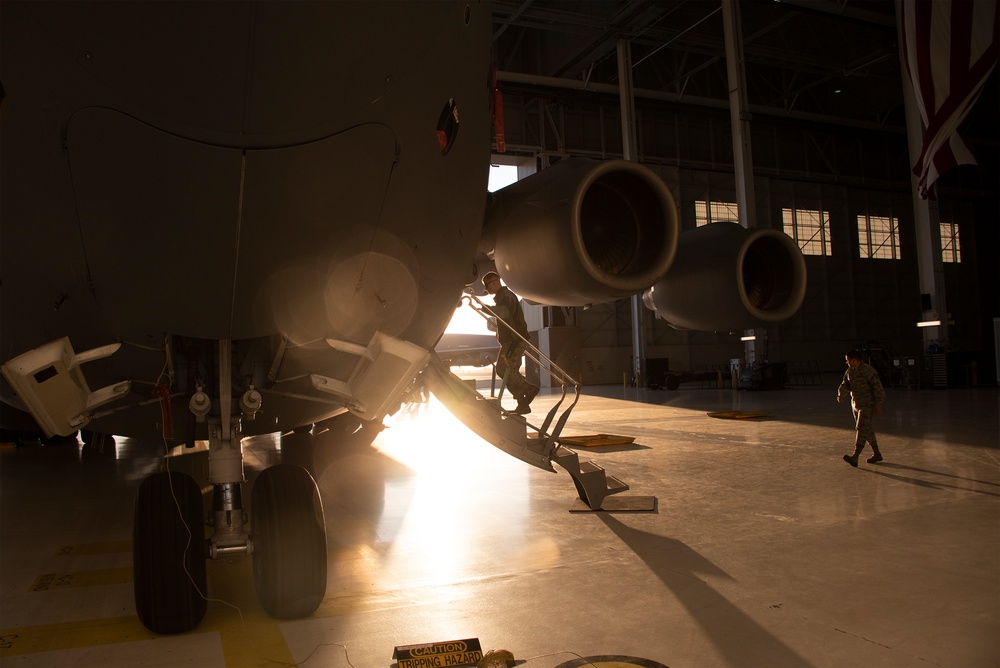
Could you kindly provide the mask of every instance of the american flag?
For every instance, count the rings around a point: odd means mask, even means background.
[[[957,128],[975,103],[984,84],[1000,58],[1000,17],[997,0],[900,0],[899,12],[903,65],[913,87],[925,129],[921,153],[913,169],[922,198],[934,198],[933,184],[942,173],[963,164],[978,164]]]

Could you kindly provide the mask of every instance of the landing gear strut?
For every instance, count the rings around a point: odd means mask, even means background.
[[[209,475],[213,488],[213,509],[209,525],[215,529],[209,541],[205,539],[205,516],[200,487],[189,475],[167,471],[153,475],[141,484],[137,498],[133,531],[136,610],[144,626],[157,633],[179,633],[194,629],[206,614],[206,559],[252,555],[257,596],[265,610],[276,618],[295,618],[310,615],[321,604],[326,590],[327,557],[324,513],[318,489],[310,473],[302,467],[284,464],[263,471],[255,483],[251,507],[254,511],[253,537],[246,531],[248,519],[242,502],[244,482],[241,419],[252,420],[261,403],[261,396],[251,385],[239,399],[237,413],[233,405],[230,341],[219,341],[219,403],[217,415],[209,417],[212,402],[199,388],[188,405],[198,420],[209,422]]]

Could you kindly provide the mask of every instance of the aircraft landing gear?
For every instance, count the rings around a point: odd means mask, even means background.
[[[157,633],[179,633],[194,629],[206,614],[206,559],[252,555],[255,585],[262,606],[271,616],[287,619],[307,616],[316,610],[326,594],[327,556],[324,513],[317,485],[307,469],[283,463],[260,473],[252,491],[253,537],[246,531],[247,517],[242,504],[243,464],[241,418],[252,420],[262,400],[251,385],[240,398],[238,413],[233,412],[229,341],[219,341],[219,402],[218,417],[209,418],[209,477],[213,486],[212,537],[205,541],[205,515],[200,487],[189,475],[167,471],[150,476],[141,484],[136,502],[134,526],[134,588],[137,613],[144,626]],[[212,407],[207,395],[199,389],[188,404],[199,421],[205,420]]]

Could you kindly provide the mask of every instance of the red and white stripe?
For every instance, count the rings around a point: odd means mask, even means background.
[[[960,134],[959,125],[974,105],[985,82],[996,65],[1000,54],[1000,14],[997,0],[901,0],[899,7],[904,67],[913,87],[925,128],[922,150],[913,171],[917,176],[921,198],[933,197],[933,186],[939,175],[961,164],[978,164]]]

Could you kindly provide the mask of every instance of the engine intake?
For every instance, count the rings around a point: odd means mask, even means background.
[[[483,252],[491,253],[499,273],[515,293],[530,301],[557,306],[578,306],[611,301],[637,293],[661,279],[669,269],[676,253],[679,228],[676,207],[668,188],[656,174],[642,165],[622,160],[598,161],[582,158],[563,160],[548,169],[495,192],[484,227]]]
[[[787,319],[799,309],[804,298],[806,286],[806,269],[804,257],[792,239],[780,231],[768,229],[749,230],[735,223],[714,223],[680,234],[677,258],[669,274],[644,293],[643,300],[647,307],[676,328],[710,331],[735,330]]]

